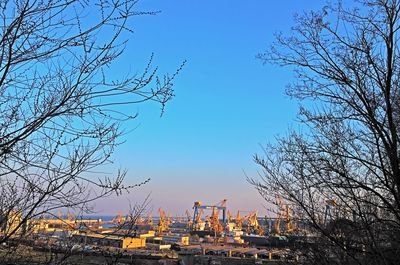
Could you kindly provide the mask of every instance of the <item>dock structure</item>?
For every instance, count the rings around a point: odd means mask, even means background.
[[[249,258],[258,259],[273,260],[274,257],[280,256],[284,253],[279,249],[260,249],[252,247],[236,247],[228,245],[190,245],[186,246],[181,246],[181,254],[188,255],[204,255],[217,256],[237,258]]]
[[[100,219],[101,218],[95,219],[65,219],[60,218],[56,219],[37,219],[32,222],[35,232],[48,232],[53,231],[68,230],[72,231],[84,227],[101,227],[105,225],[115,224],[113,225],[120,224],[115,219],[107,221]]]
[[[290,243],[288,238],[282,235],[270,233],[266,234],[267,229],[258,229],[268,225],[267,219],[258,218],[257,211],[238,210],[236,218],[226,211],[226,199],[218,203],[204,204],[196,200],[193,207],[194,215],[186,211],[186,218],[179,218],[173,219],[171,213],[167,214],[159,208],[160,216],[139,217],[138,219],[133,219],[120,213],[115,218],[106,220],[85,218],[75,218],[74,214],[63,215],[60,211],[57,218],[41,218],[32,220],[34,240],[43,240],[43,247],[51,245],[58,250],[64,248],[67,252],[69,246],[64,242],[74,242],[75,249],[94,252],[109,251],[117,253],[125,253],[129,249],[136,251],[146,250],[161,254],[170,254],[191,259],[203,258],[236,262],[240,260],[248,262],[260,262],[269,261],[274,262],[278,259],[296,257],[294,253],[285,253],[285,247]],[[285,227],[284,217],[278,217],[275,221],[279,223],[282,219],[282,226]],[[211,211],[202,216],[206,209]],[[241,217],[240,213],[249,213]],[[50,237],[52,241],[45,240]]]

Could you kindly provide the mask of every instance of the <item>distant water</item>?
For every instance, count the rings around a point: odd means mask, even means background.
[[[78,216],[76,217],[77,219],[96,220],[100,219],[104,221],[110,221],[115,218],[116,218],[116,216],[106,215],[85,215],[81,216]]]
[[[103,221],[110,221],[116,218],[116,216],[114,215],[84,215],[80,217],[77,217],[77,219],[96,220],[100,219]],[[152,218],[153,220],[154,225],[157,225],[159,221],[160,217],[156,216]],[[115,224],[103,224],[105,225],[101,225],[105,228],[112,228],[116,226]],[[123,215],[123,217],[126,217],[126,215]],[[65,218],[67,218],[66,216]]]

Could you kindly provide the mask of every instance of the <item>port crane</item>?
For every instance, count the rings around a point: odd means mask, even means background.
[[[292,233],[296,228],[295,224],[293,223],[293,219],[292,215],[293,211],[289,206],[287,203],[285,206],[285,210],[286,228],[286,232],[288,233]]]
[[[229,209],[227,212],[227,214],[228,222],[232,222],[233,220],[232,214],[231,213]]]
[[[237,215],[236,220],[236,224],[239,229],[240,229],[244,226],[246,227],[248,232],[255,232],[256,234],[263,235],[264,231],[258,221],[258,211],[256,210],[253,211],[242,217],[241,218],[240,211],[239,209]]]
[[[337,203],[335,199],[329,199],[325,201],[325,210],[323,224],[326,225],[327,225],[327,223],[333,219],[332,213],[332,209],[336,208],[337,207]]]
[[[193,224],[193,222],[191,218],[190,214],[188,210],[186,210],[185,215],[186,213],[186,218],[187,228],[191,229]]]
[[[149,214],[146,220],[145,219],[145,224],[152,226],[154,224],[152,216],[152,214]]]
[[[170,224],[171,226],[172,220],[172,214],[170,211],[166,219],[166,228],[169,228]]]
[[[249,220],[255,215],[257,215],[257,211],[256,210],[252,211],[246,215],[242,217],[241,218],[240,210],[238,210],[236,218],[236,223],[238,228],[242,228],[243,225],[251,225]]]
[[[204,212],[203,208],[202,210],[201,208],[198,212],[197,216],[196,217],[195,222],[192,222],[192,224],[191,229],[196,230],[198,230],[201,222],[201,218]]]
[[[219,203],[215,205],[203,205],[202,202],[198,201],[195,202],[193,207],[194,211],[193,220],[193,224],[196,225],[199,221],[198,215],[199,215],[200,210],[206,210],[204,209],[214,210],[214,208],[218,216],[219,216],[218,212],[222,210],[222,223],[225,224],[227,220],[226,219],[226,198]]]
[[[277,196],[276,198],[277,212],[274,212],[278,215],[277,216],[273,225],[273,230],[272,232],[277,235],[283,234],[282,233],[282,223],[284,223],[284,230],[283,232],[289,234],[294,232],[297,228],[294,222],[293,221],[293,211],[289,203],[284,203],[281,198]]]
[[[222,233],[223,231],[223,227],[219,221],[219,217],[216,209],[214,206],[210,220],[210,224],[211,230],[215,231],[217,233]]]
[[[242,227],[242,219],[240,214],[240,210],[237,211],[236,220],[236,224],[239,229],[243,228]]]
[[[125,220],[121,211],[118,211],[118,212],[115,218],[112,219],[113,222],[119,224],[119,225],[123,223]]]
[[[166,213],[160,208],[158,209],[159,215],[159,220],[157,230],[159,235],[163,235],[161,234],[166,230],[167,226]]]
[[[259,223],[258,218],[258,211],[256,211],[250,216],[249,221],[250,225],[254,233],[258,234],[259,235],[264,235],[265,233],[265,231]]]

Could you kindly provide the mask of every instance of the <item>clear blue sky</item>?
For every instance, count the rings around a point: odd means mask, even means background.
[[[264,214],[263,201],[254,188],[247,183],[245,174],[255,177],[258,169],[252,160],[253,154],[262,152],[260,145],[274,140],[274,136],[285,133],[294,120],[297,110],[297,103],[284,95],[285,85],[294,77],[289,69],[263,64],[254,57],[272,43],[274,31],[288,32],[293,24],[293,14],[322,7],[323,1],[308,1],[288,0],[274,1],[260,0],[254,1],[218,0],[141,0],[137,9],[162,11],[159,15],[135,17],[132,22],[134,31],[123,58],[117,63],[119,68],[139,70],[144,66],[151,53],[155,53],[155,62],[163,72],[173,72],[185,58],[189,62],[175,81],[176,97],[167,105],[165,115],[160,118],[159,106],[152,104],[139,106],[131,111],[139,111],[140,117],[124,127],[128,130],[135,129],[125,137],[126,143],[119,147],[114,157],[116,166],[128,169],[127,182],[132,183],[151,177],[151,183],[127,195],[102,201],[96,207],[104,213],[114,214],[119,210],[126,212],[130,203],[142,200],[151,191],[151,207],[155,213],[159,206],[168,211],[179,214],[192,207],[194,201],[199,200],[208,203],[216,203],[224,198],[228,199],[228,207],[233,211],[258,209]]]

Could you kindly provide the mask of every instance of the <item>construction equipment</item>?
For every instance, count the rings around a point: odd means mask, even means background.
[[[328,222],[333,219],[332,212],[332,208],[336,208],[337,207],[337,203],[335,199],[329,199],[325,201],[326,205],[325,206],[325,210],[323,224],[326,225],[327,225]]]
[[[166,219],[166,226],[168,229],[171,224],[172,222],[172,214],[170,211]]]
[[[197,214],[196,217],[195,222],[191,221],[192,225],[189,227],[193,230],[202,230],[200,229],[202,221],[202,216],[204,212],[204,210],[202,209],[200,209]]]
[[[193,205],[194,211],[193,220],[193,224],[195,227],[197,223],[198,225],[199,219],[199,214],[200,210],[208,209],[211,210],[216,210],[216,215],[219,216],[219,213],[222,209],[222,223],[225,224],[226,222],[226,198],[216,205],[201,205],[203,204],[199,201],[194,202],[194,207]]]
[[[289,203],[284,203],[281,198],[277,196],[276,198],[277,212],[276,211],[277,216],[274,223],[272,233],[278,235],[282,234],[282,232],[286,234],[289,234],[294,232],[297,228],[294,222],[293,221],[293,211]],[[281,228],[282,220],[284,223],[284,231],[281,231],[282,227]]]
[[[231,213],[229,209],[227,212],[228,223],[229,222],[230,224],[233,220],[232,214]]]
[[[175,218],[174,220],[179,223],[181,223],[183,220],[184,219],[183,216],[177,214],[176,213]]]
[[[168,230],[170,222],[171,214],[167,217],[165,211],[163,211],[160,207],[158,211],[159,213],[159,220],[157,230],[159,235],[161,235],[167,230]]]
[[[244,224],[245,225],[250,225],[250,221],[249,220],[252,216],[256,214],[258,212],[255,210],[253,211],[252,211],[246,215],[242,217],[240,217],[240,211],[238,211],[238,215],[237,219],[241,221],[239,221],[243,227]]]
[[[217,215],[219,216],[221,210],[224,209],[226,210],[226,205],[227,199],[223,199],[223,200],[216,204],[216,207],[218,207],[217,210]],[[225,215],[225,211],[223,215],[224,223],[228,220],[224,220],[226,219]]]
[[[210,218],[210,227],[214,232],[219,234],[223,232],[223,227],[219,221],[218,213],[217,212],[216,207],[214,207],[212,211],[212,214]]]
[[[242,221],[240,213],[240,210],[238,210],[236,218],[236,222],[237,228],[241,229],[242,227]]]
[[[76,218],[74,213],[71,214],[68,210],[67,217],[67,221],[69,231],[70,230],[75,230],[76,228]]]
[[[265,233],[265,232],[261,225],[259,224],[258,219],[258,213],[256,210],[255,213],[251,216],[249,220],[250,222],[251,227],[253,231],[251,231],[259,235],[264,235]]]
[[[121,211],[119,211],[116,216],[112,221],[117,224],[122,224],[125,220],[125,218],[123,216]]]
[[[71,214],[68,210],[67,217],[68,221],[70,221],[70,222],[75,220],[76,218],[74,213]]]
[[[281,226],[280,228],[282,218],[283,216],[283,203],[280,197],[276,196],[276,204],[278,208],[277,212],[277,216],[273,225],[273,228],[272,233],[276,235],[280,235],[281,233]]]
[[[153,221],[152,214],[149,214],[145,221],[145,224],[152,226],[154,224]]]
[[[135,224],[141,225],[145,224],[145,220],[146,221],[141,215],[136,217],[130,215],[129,218],[130,218],[130,222],[135,222],[137,223]],[[136,222],[135,219],[135,217],[136,218]]]
[[[192,222],[190,214],[188,210],[187,209],[185,213],[186,215],[186,219],[187,227],[188,229],[192,229],[193,221]]]
[[[293,210],[289,207],[289,204],[286,204],[285,206],[285,210],[286,228],[286,232],[288,233],[292,233],[296,228],[295,224],[293,222],[292,214]]]
[[[245,227],[248,233],[254,232],[256,229],[256,227],[259,227],[257,216],[257,212],[258,211],[254,210],[238,220],[240,221],[238,222],[241,228],[244,227]],[[240,218],[240,213],[238,210],[238,215]]]

